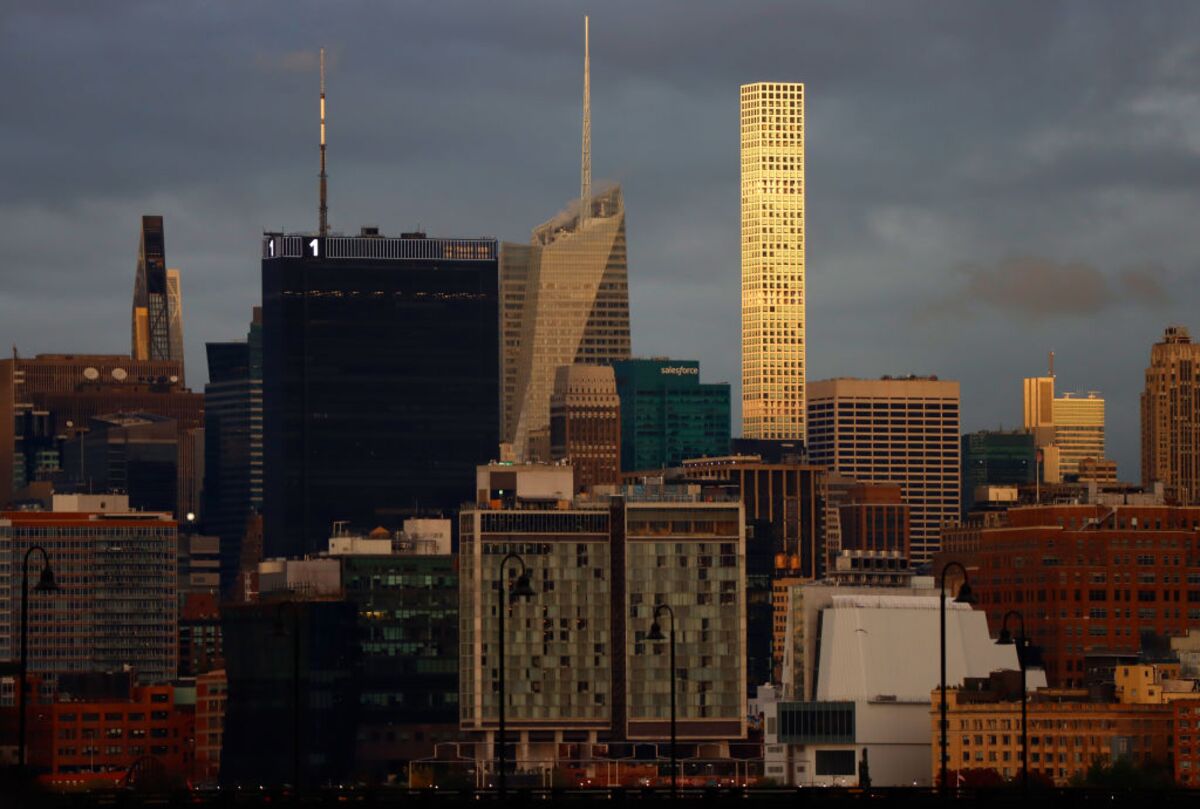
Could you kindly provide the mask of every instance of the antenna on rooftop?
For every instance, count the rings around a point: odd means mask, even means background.
[[[1049,368],[1048,375],[1052,378],[1055,376],[1054,371],[1054,351],[1051,350],[1049,353]]]
[[[590,61],[589,38],[589,18],[585,14],[585,49],[582,139],[581,188],[579,224],[581,228],[590,214],[591,184],[591,133],[590,110]]]
[[[326,131],[325,108],[325,50],[322,46],[320,50],[320,157],[319,194],[319,236],[328,236],[329,228],[328,224],[326,158]]]

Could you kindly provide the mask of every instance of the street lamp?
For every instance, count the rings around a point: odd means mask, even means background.
[[[34,588],[34,592],[48,593],[59,591],[50,565],[48,553],[42,546],[34,545],[29,548],[24,555],[22,567],[22,597],[18,699],[19,727],[19,749],[18,766],[23,772],[26,762],[26,689],[28,645],[28,637],[29,559],[35,551],[41,553],[43,564],[38,582]]]
[[[672,798],[677,797],[676,699],[677,686],[675,617],[672,608],[664,603],[656,606],[653,615],[653,621],[646,639],[650,641],[660,642],[666,639],[663,634],[658,618],[662,612],[666,612],[670,617],[669,640],[670,694],[670,757]]]
[[[1001,631],[998,638],[997,643],[1001,645],[1014,645],[1014,639],[1008,628],[1009,617],[1017,617],[1019,634],[1015,643],[1021,679],[1021,760],[1022,764],[1021,777],[1022,790],[1027,792],[1028,788],[1027,714],[1027,679],[1026,663],[1027,643],[1023,615],[1019,610],[1010,610],[1003,616]]]
[[[301,642],[299,606],[295,601],[286,600],[278,603],[275,626],[275,637],[283,637],[288,634],[283,618],[285,608],[291,612],[292,620],[292,697],[291,701],[292,715],[292,749],[293,791],[298,793],[300,786],[301,769],[300,738],[300,650]]]
[[[534,595],[526,564],[517,553],[510,553],[500,562],[498,584],[501,595],[499,609],[499,735],[498,790],[502,801],[506,795],[506,700],[505,677],[505,616],[508,604],[514,602],[518,597],[528,599]],[[505,570],[509,562],[516,560],[520,565],[521,571],[511,591],[506,586]],[[503,597],[508,592],[507,602]]]
[[[969,578],[966,568],[958,561],[951,561],[943,566],[940,578],[940,721],[939,729],[940,733],[940,790],[944,796],[948,793],[948,734],[946,668],[946,574],[952,567],[956,567],[962,572],[963,582],[955,599],[955,603],[974,604],[975,600],[969,584]]]

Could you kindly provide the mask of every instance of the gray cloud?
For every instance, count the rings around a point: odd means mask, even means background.
[[[1062,263],[1039,257],[1024,257],[1005,260],[993,265],[966,264],[958,268],[960,286],[935,304],[932,311],[947,315],[959,314],[965,316],[982,309],[990,308],[1024,319],[1095,316],[1114,306],[1160,306],[1168,299],[1164,284],[1165,273],[1161,267],[1150,265],[1122,268],[1113,280],[1094,266],[1081,262]]]

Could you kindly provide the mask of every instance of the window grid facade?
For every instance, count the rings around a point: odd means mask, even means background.
[[[901,486],[903,501],[910,506],[911,561],[916,565],[930,560],[940,547],[941,527],[959,516],[961,468],[960,447],[960,403],[958,382],[931,379],[905,378],[873,380],[837,379],[812,383],[809,387],[809,422],[808,445],[811,462],[866,483],[895,483]]]
[[[805,282],[804,89],[803,83],[758,83],[741,86],[741,220],[743,437],[765,439],[803,439],[806,425]]]

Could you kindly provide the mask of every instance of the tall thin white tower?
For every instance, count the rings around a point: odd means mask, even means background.
[[[580,227],[584,224],[590,215],[591,185],[591,135],[590,112],[590,57],[589,34],[589,18],[585,15],[585,45],[583,107],[582,120],[582,143],[580,217]]]
[[[326,150],[326,128],[325,69],[325,50],[322,46],[320,50],[320,163],[319,186],[319,235],[327,236],[329,231],[328,220],[327,197]]]

